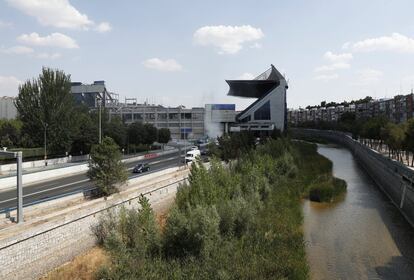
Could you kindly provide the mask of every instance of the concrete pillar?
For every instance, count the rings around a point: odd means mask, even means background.
[[[22,152],[18,152],[16,153],[17,163],[17,223],[21,223],[24,221],[23,218],[23,196],[22,177]]]

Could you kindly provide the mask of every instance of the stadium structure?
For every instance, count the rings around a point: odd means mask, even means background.
[[[233,132],[247,130],[252,131],[256,131],[260,134],[266,134],[275,129],[282,131],[286,128],[287,118],[286,92],[288,88],[287,82],[282,74],[272,65],[269,69],[252,80],[226,80],[230,88],[228,94],[230,96],[234,96],[246,98],[256,98],[258,99],[241,112],[236,115],[236,123],[229,130]]]

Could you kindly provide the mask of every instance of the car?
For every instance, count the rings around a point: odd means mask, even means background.
[[[136,165],[133,170],[133,173],[141,173],[146,172],[150,170],[149,164],[147,163],[141,163],[137,165]]]
[[[187,163],[195,161],[198,156],[199,158],[201,154],[199,150],[198,149],[196,150],[191,150],[186,153],[185,159],[185,163]]]
[[[191,145],[190,150],[197,150],[200,149],[196,146],[192,146]]]

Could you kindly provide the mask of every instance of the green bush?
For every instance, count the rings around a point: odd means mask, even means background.
[[[321,178],[315,183],[311,185],[309,192],[309,199],[313,201],[320,202],[331,202],[335,200],[340,195],[346,191],[346,182],[342,179],[331,177],[326,178]]]
[[[121,211],[118,215],[115,224],[109,216],[103,219],[97,229],[97,238],[111,254],[111,264],[99,270],[97,277],[101,279],[308,279],[309,273],[306,257],[302,229],[303,218],[300,201],[303,196],[308,194],[311,183],[323,179],[322,183],[329,187],[336,186],[334,190],[344,188],[343,181],[332,178],[332,163],[317,153],[316,145],[307,143],[293,143],[285,139],[269,140],[256,148],[247,149],[237,157],[237,161],[224,168],[220,162],[213,160],[210,169],[206,169],[201,163],[193,164],[188,184],[183,184],[177,192],[174,206],[168,216],[164,231],[160,232],[153,223],[154,219],[152,211],[139,212]],[[152,234],[141,234],[144,229]],[[152,224],[149,231],[147,224]]]

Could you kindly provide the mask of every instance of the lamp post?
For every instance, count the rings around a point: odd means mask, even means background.
[[[42,122],[42,124],[44,128],[44,158],[45,166],[47,166],[47,130],[48,124],[44,122]]]
[[[8,156],[6,157],[16,158],[17,168],[16,178],[17,188],[17,219],[17,223],[22,223],[23,221],[23,197],[22,176],[22,153],[21,151],[15,152],[11,152],[5,151],[8,149],[3,147],[3,151],[0,151],[0,154],[3,155]]]
[[[102,102],[100,97],[96,97],[96,103],[98,103],[99,109],[99,144],[101,144],[102,140],[102,121],[101,112]]]

